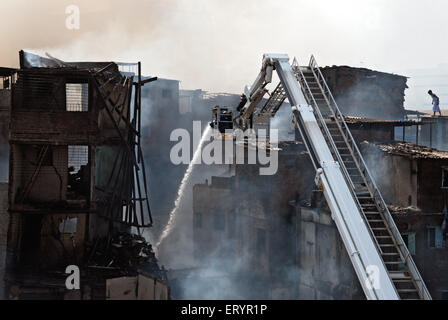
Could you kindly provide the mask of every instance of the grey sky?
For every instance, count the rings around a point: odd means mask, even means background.
[[[108,0],[50,1],[1,0],[3,17],[0,23],[4,39],[0,59],[1,65],[12,65],[17,63],[17,51],[22,48],[45,52],[67,60],[97,60],[142,61],[144,73],[181,80],[181,86],[186,89],[197,88],[214,91],[239,93],[245,84],[251,83],[258,71],[262,54],[266,52],[284,52],[297,57],[301,63],[307,63],[310,55],[314,53],[321,65],[343,65],[360,66],[410,76],[418,69],[417,78],[409,82],[411,86],[415,81],[419,87],[411,87],[406,104],[412,107],[429,103],[426,86],[448,84],[448,72],[433,70],[438,66],[448,62],[447,21],[448,1],[444,0],[361,0],[186,0],[128,1]],[[65,6],[71,3],[79,5],[81,12],[81,28],[78,32],[65,29]],[[427,83],[421,77],[427,68],[440,75]]]

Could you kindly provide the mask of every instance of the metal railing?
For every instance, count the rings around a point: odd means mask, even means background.
[[[314,105],[313,111],[317,117],[319,125],[323,133],[330,145],[331,150],[339,164],[342,170],[345,181],[348,183],[349,187],[357,206],[359,210],[362,214],[365,221],[367,222],[367,218],[362,208],[358,198],[356,197],[355,188],[353,181],[351,178],[347,168],[343,159],[337,148],[332,135],[327,126],[320,110],[319,106],[316,101],[307,81],[296,59],[294,59],[293,65],[293,70],[296,74],[297,79],[301,85],[302,88],[306,88],[304,94],[307,99],[309,104]],[[378,242],[374,235],[372,229],[368,228],[370,234],[376,245],[380,255],[382,252]]]
[[[403,240],[400,233],[376,184],[350,131],[344,117],[339,108],[331,92],[319,67],[314,56],[311,56],[309,67],[313,73],[316,80],[326,101],[328,106],[333,114],[336,123],[347,145],[360,172],[368,190],[375,203],[393,236],[392,238],[396,245],[403,260],[406,265],[419,293],[420,297],[424,299],[432,299],[415,264],[408,249]],[[330,134],[326,124],[324,127],[325,134]],[[339,162],[340,157],[339,152],[335,152]],[[334,143],[331,137],[330,140],[333,148]],[[344,174],[347,173],[345,166],[342,166],[345,170]],[[350,185],[354,188],[353,184]]]

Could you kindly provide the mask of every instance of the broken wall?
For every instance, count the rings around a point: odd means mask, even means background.
[[[321,70],[331,91],[343,114],[347,116],[352,116],[365,117],[375,119],[401,119],[405,116],[404,103],[405,90],[407,87],[407,78],[402,76],[370,70],[362,68],[356,68],[345,66],[322,67]]]
[[[51,146],[48,150],[45,158],[39,171],[36,176],[35,173],[39,159],[39,153],[41,150],[42,146],[32,145],[23,145],[15,144],[11,146],[12,158],[12,166],[11,164],[13,178],[11,182],[12,198],[12,203],[21,202],[17,197],[21,197],[23,191],[31,179],[34,182],[28,194],[26,199],[32,202],[54,202],[67,200],[68,155],[68,150],[67,146]],[[35,176],[34,181],[31,177]]]

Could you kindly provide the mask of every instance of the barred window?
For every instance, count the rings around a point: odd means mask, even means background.
[[[88,95],[89,97],[88,88],[88,83],[66,83],[66,110],[74,112],[84,112],[88,111]]]

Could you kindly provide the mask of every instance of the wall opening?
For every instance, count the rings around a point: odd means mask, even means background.
[[[88,99],[89,95],[88,88],[88,83],[66,83],[66,111],[77,112],[88,112]]]
[[[63,234],[72,234],[76,233],[77,227],[78,218],[68,218],[63,220],[59,223],[59,232]]]
[[[431,227],[427,227],[427,237],[428,247],[431,248],[442,248],[443,246],[443,237],[441,227],[437,226],[429,226]]]
[[[68,173],[67,194],[67,198],[71,200],[80,200],[85,198],[89,196],[90,190],[90,179],[89,156],[89,146],[68,146]]]
[[[29,267],[33,268],[38,267],[39,263],[39,256],[41,235],[42,223],[43,216],[39,214],[31,214],[27,215],[23,215],[22,222],[22,236],[20,246],[21,249],[19,258],[20,266],[25,268]]]
[[[448,189],[448,167],[442,167],[442,184],[441,188],[444,189]]]

